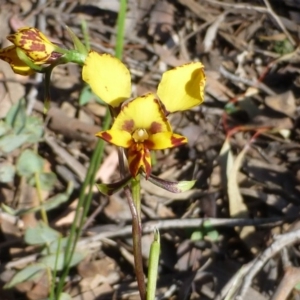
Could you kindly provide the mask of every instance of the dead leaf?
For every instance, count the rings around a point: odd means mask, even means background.
[[[206,53],[210,51],[212,49],[214,40],[215,40],[219,27],[224,20],[225,17],[227,13],[226,12],[221,14],[220,14],[212,24],[207,29],[205,37],[203,41],[204,51]]]
[[[281,94],[277,94],[272,96],[268,96],[265,98],[265,102],[267,106],[278,112],[285,114],[290,117],[294,117],[296,112],[297,107],[296,104],[295,97],[292,91],[288,89],[288,91]]]

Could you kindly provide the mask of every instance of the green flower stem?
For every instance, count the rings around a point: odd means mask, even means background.
[[[124,43],[125,24],[125,20],[127,7],[127,0],[121,0],[120,3],[120,7],[117,22],[117,39],[116,43],[115,56],[121,60],[122,60],[123,47]]]
[[[140,190],[140,177],[139,173],[136,177],[131,180],[132,195],[135,207],[136,207],[137,212],[140,223],[141,221],[141,207]]]
[[[158,269],[159,260],[160,248],[160,236],[159,232],[156,228],[154,234],[154,239],[151,245],[150,252],[149,263],[148,272],[147,293],[147,300],[154,300],[155,298],[156,288]]]
[[[124,188],[124,190],[130,209],[132,217],[132,233],[133,243],[134,265],[135,271],[141,300],[146,300],[146,292],[144,275],[143,264],[142,250],[141,241],[142,232],[141,223],[140,213],[137,209],[135,203],[140,202],[140,196],[138,192],[133,190],[133,194],[128,186]],[[133,189],[140,189],[140,183],[132,185]],[[133,195],[138,198],[133,199]],[[140,203],[139,206],[140,208]]]
[[[58,243],[56,251],[55,266],[52,273],[52,284],[50,284],[50,292],[49,296],[50,300],[54,300],[55,299],[55,295],[56,279],[57,271],[58,259],[61,249],[61,243],[62,237],[61,234],[58,240]],[[50,280],[49,281],[50,283]]]
[[[71,227],[69,236],[65,251],[64,264],[64,270],[59,281],[57,291],[57,300],[61,294],[63,290],[65,279],[69,273],[70,265],[76,246],[78,240],[81,234],[81,229],[84,222],[89,209],[92,198],[93,193],[92,189],[94,184],[96,173],[102,160],[104,148],[104,140],[99,140],[95,149],[93,153],[86,177],[81,189],[78,203],[75,216]],[[107,111],[104,121],[103,130],[108,130],[111,119],[109,112]]]

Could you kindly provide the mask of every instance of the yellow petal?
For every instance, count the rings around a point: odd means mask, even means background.
[[[158,132],[171,131],[171,127],[164,114],[158,102],[155,98],[155,94],[150,93],[143,96],[136,98],[123,106],[120,113],[116,118],[112,127],[114,129],[120,130],[124,130],[131,133],[138,129],[144,129],[148,131],[148,134],[153,134]]]
[[[126,66],[118,59],[108,54],[100,54],[92,50],[88,55],[85,61],[82,72],[82,76],[84,81],[88,83],[95,94],[99,97],[105,102],[113,107],[118,107],[122,102],[130,97],[131,93],[131,78],[130,73]]]
[[[10,64],[12,69],[13,69],[14,73],[22,75],[30,75],[34,73],[34,71],[21,60],[19,58],[16,52],[16,47],[12,45],[12,46],[7,47],[2,49],[0,49],[0,58]]]
[[[132,141],[131,133],[130,135],[127,131],[112,130],[108,130],[106,131],[102,131],[97,133],[96,136],[97,136],[112,144],[125,148],[127,148],[131,145]]]
[[[146,148],[143,143],[133,143],[131,147],[128,149],[128,153],[127,154],[128,160],[129,170],[132,176],[135,177],[138,173],[141,168],[143,169],[146,174],[147,179],[151,172],[151,157],[149,149]]]
[[[162,79],[158,87],[157,94],[161,101],[165,106],[167,111],[171,112],[187,110],[202,103],[204,99],[204,90],[206,81],[204,71],[204,66],[199,62],[187,64],[173,69],[168,71],[163,74]]]
[[[51,57],[52,53],[56,50],[57,47],[47,39],[45,35],[37,29],[32,27],[25,27],[20,29],[14,34],[7,36],[8,41],[9,40],[16,46],[23,50],[26,54],[33,62],[42,64],[47,62]]]
[[[178,134],[175,134],[171,132],[162,132],[155,134],[151,135],[145,143],[146,147],[151,150],[158,150],[176,147],[184,144],[187,143],[187,138]]]

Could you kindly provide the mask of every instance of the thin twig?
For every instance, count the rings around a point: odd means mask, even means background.
[[[202,226],[204,222],[208,222],[209,226],[214,227],[257,226],[277,226],[285,222],[292,221],[292,218],[288,219],[280,217],[278,218],[254,219],[243,219],[239,218],[235,219],[227,218],[222,219],[216,218],[206,218],[184,219],[162,220],[146,222],[142,228],[143,234],[152,233],[156,227],[161,232],[166,230],[175,229],[198,228]],[[126,237],[130,236],[132,233],[132,225],[128,225],[116,230],[102,232],[93,236],[86,237],[81,239],[77,244],[78,249],[83,248],[85,249],[94,247],[95,243],[107,238]],[[16,267],[32,262],[36,260],[39,254],[35,254],[33,255],[27,256],[18,260],[12,261],[6,264],[4,268],[8,269]],[[91,232],[93,229],[91,227]]]
[[[258,88],[263,91],[267,94],[271,96],[273,96],[277,94],[273,91],[271,89],[261,82],[257,80],[252,80],[238,76],[228,71],[221,65],[219,69],[220,73],[226,78],[232,81],[240,82],[249,86]]]
[[[245,295],[252,282],[253,279],[259,271],[265,264],[269,259],[275,255],[285,247],[290,245],[296,242],[300,241],[300,229],[290,232],[277,236],[274,242],[260,255],[255,258],[249,265],[248,271],[244,277],[243,282],[237,297],[235,298],[241,300],[245,298]]]
[[[268,13],[274,18],[277,23],[289,40],[292,45],[295,46],[296,46],[296,42],[295,41],[288,31],[286,29],[280,18],[278,16],[273,10],[268,0],[264,0],[264,2],[268,10]]]
[[[272,300],[277,300],[288,299],[288,297],[291,292],[295,287],[296,284],[299,283],[300,279],[300,270],[298,267],[294,267],[290,266],[285,271],[284,277],[282,279],[271,299]]]

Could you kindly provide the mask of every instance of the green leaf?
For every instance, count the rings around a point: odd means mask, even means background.
[[[1,203],[1,209],[5,212],[10,215],[14,215],[13,216],[17,215],[17,211],[12,208],[8,206],[3,203]]]
[[[41,189],[45,191],[51,191],[53,188],[57,180],[57,177],[55,173],[51,172],[43,172],[38,174],[39,179],[40,183]],[[35,177],[33,177],[29,179],[29,184],[33,186],[36,186],[36,182]]]
[[[47,266],[53,270],[56,263],[56,269],[57,271],[61,271],[64,268],[65,252],[60,252],[58,255],[58,257],[56,254],[52,254],[41,258],[39,261],[43,263]],[[72,267],[76,265],[84,259],[87,255],[87,253],[76,251],[78,252],[74,252],[74,254],[70,263],[70,267]]]
[[[26,243],[31,245],[48,244],[60,238],[60,233],[51,228],[45,224],[41,222],[39,222],[36,227],[32,228],[28,228],[25,233],[25,237],[24,238]]]
[[[31,143],[35,143],[39,141],[41,138],[43,134],[43,124],[41,119],[35,116],[29,116],[26,121],[26,125],[21,132],[24,134],[28,134],[28,137],[27,142]]]
[[[13,181],[15,173],[15,168],[12,164],[8,163],[4,163],[0,164],[0,182],[4,183],[8,183]]]
[[[6,289],[11,288],[18,284],[26,281],[35,279],[43,275],[43,272],[47,270],[47,267],[43,264],[39,263],[35,263],[35,264],[30,265],[21,270],[22,271],[17,272],[9,282],[5,284],[4,288]]]
[[[79,105],[82,106],[86,105],[89,102],[94,98],[94,95],[91,90],[89,86],[85,86],[81,91],[79,98]]]
[[[219,237],[219,234],[217,230],[213,229],[214,230],[210,230],[206,232],[206,236],[208,236],[211,241],[214,242],[218,241]]]
[[[213,242],[218,240],[219,238],[219,234],[217,230],[212,226],[210,221],[209,220],[205,220],[207,221],[204,221],[203,225],[204,233],[206,234],[204,235],[209,237],[212,242],[213,240]]]
[[[41,251],[41,255],[43,256],[51,254],[56,254],[58,252],[63,252],[68,242],[68,238],[70,237],[66,237],[59,239],[52,242],[49,246],[50,247],[45,248]],[[58,248],[59,246],[59,250]]]
[[[13,134],[9,134],[4,136],[0,139],[0,154],[2,150],[3,153],[9,153],[18,148],[23,144],[26,142],[27,142],[28,136],[27,134],[18,134],[20,135]]]
[[[295,290],[300,291],[300,282],[298,283],[294,286],[294,289],[297,289]]]
[[[69,200],[70,195],[66,193],[61,193],[52,197],[45,202],[41,207],[42,207],[47,211],[53,209],[57,207],[63,203],[64,203]]]
[[[194,231],[192,234],[190,239],[193,241],[196,241],[203,240],[203,236],[204,236],[202,231],[200,230],[196,230],[198,231]]]
[[[7,125],[14,129],[15,132],[18,133],[25,127],[26,123],[26,117],[27,119],[26,112],[26,106],[24,98],[23,100],[22,98],[19,102],[12,106],[7,114],[5,121]]]
[[[57,207],[68,200],[70,196],[73,191],[73,184],[70,182],[65,193],[61,193],[54,196],[50,198],[45,202],[44,201],[42,205],[32,207],[30,208],[14,210],[8,206],[2,203],[1,206],[4,211],[11,215],[19,216],[24,215],[29,213],[33,213],[41,210],[42,209],[48,211]]]
[[[102,105],[107,106],[107,104],[105,102],[92,92],[90,86],[86,85],[82,90],[79,97],[79,103],[82,107],[83,106],[89,102],[93,100],[95,100]]]
[[[18,174],[21,176],[24,176],[28,178],[32,176],[33,174],[37,172],[41,172],[43,168],[44,160],[37,154],[33,151],[29,149],[25,149],[27,150],[23,151],[18,159],[16,166]]]
[[[2,120],[0,122],[0,137],[2,136],[6,133],[12,128]]]
[[[229,102],[225,105],[224,109],[227,114],[232,114],[238,111],[238,109],[235,104],[236,103],[230,102]]]
[[[19,137],[21,133],[27,136],[27,141],[31,143],[38,142],[41,137],[43,133],[43,125],[42,121],[39,117],[35,116],[26,116],[26,105],[23,99],[16,104],[12,106],[7,115],[5,121],[5,125],[9,128],[13,128],[14,132]],[[1,128],[0,131],[1,134]]]

